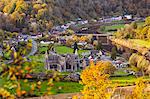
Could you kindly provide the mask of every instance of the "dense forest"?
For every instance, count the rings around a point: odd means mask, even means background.
[[[41,32],[46,30],[47,32],[53,25],[53,24],[57,25],[58,24],[62,24],[70,20],[73,20],[77,18],[87,19],[89,20],[93,18],[97,19],[104,16],[114,16],[126,14],[131,14],[136,16],[140,16],[144,17],[150,15],[150,9],[149,11],[150,5],[150,1],[148,0],[0,0],[0,27],[1,29],[13,32],[15,31],[20,32],[24,32],[26,33],[30,31],[33,32]]]
[[[127,14],[131,14],[139,16],[148,16],[150,13],[149,9],[150,7],[150,1],[148,0],[46,0],[50,2],[51,2],[53,11],[52,15],[54,15],[56,17],[66,19],[73,19],[75,17],[80,17],[86,19],[94,18],[98,18],[104,16],[120,15]]]

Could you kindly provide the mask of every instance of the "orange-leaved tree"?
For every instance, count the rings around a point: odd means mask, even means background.
[[[110,62],[99,61],[101,62],[97,62],[96,65],[92,62],[91,61],[91,65],[82,72],[81,77],[82,80],[81,83],[82,84],[84,85],[84,89],[82,91],[83,97],[81,98],[86,99],[110,99],[113,94],[115,87],[111,85],[112,83],[109,79],[108,69],[107,68],[112,65],[111,64]]]

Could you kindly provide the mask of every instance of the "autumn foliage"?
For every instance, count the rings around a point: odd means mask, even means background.
[[[130,58],[129,61],[130,65],[137,68],[137,71],[140,71],[144,73],[142,74],[150,74],[150,69],[149,71],[150,65],[149,59],[148,61],[144,56],[137,54],[133,53]]]
[[[113,88],[111,84],[113,83],[109,80],[109,75],[107,71],[107,67],[112,64],[108,62],[102,62],[104,61],[100,62],[98,62],[95,66],[93,62],[92,62],[90,66],[84,70],[83,71],[81,75],[81,79],[82,79],[81,83],[84,85],[84,89],[82,90],[83,98],[84,99],[110,99],[111,95],[112,96],[114,90],[114,86]]]
[[[142,39],[146,40],[150,39],[150,17],[147,17],[145,20],[145,21],[144,25],[138,26],[136,22],[132,22],[131,24],[126,24],[124,28],[118,29],[118,30],[115,34],[116,37],[122,39]]]
[[[129,96],[128,95],[125,97],[129,97],[130,99],[146,99],[147,98],[148,99],[150,97],[148,93],[146,92],[144,92],[144,90],[147,86],[144,82],[143,78],[138,78],[136,81],[136,85],[131,95]]]
[[[38,80],[34,80],[33,82],[32,78],[31,74],[32,74],[34,69],[37,63],[32,60],[28,60],[27,57],[26,57],[29,52],[27,52],[31,49],[32,45],[31,40],[27,41],[29,42],[25,42],[28,43],[23,45],[25,46],[18,45],[17,48],[13,48],[12,45],[6,44],[3,45],[3,51],[5,51],[5,54],[8,54],[3,56],[0,58],[4,60],[3,61],[1,65],[0,78],[0,97],[8,99],[18,98],[30,96],[36,96],[47,95],[51,94],[51,88],[53,84],[52,83],[52,78],[49,78],[49,80],[45,82],[40,81]],[[47,86],[44,88],[43,90],[43,86]]]

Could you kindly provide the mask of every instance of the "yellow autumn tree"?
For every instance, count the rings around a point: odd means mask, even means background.
[[[79,40],[80,39],[76,36],[78,35],[73,35],[72,38],[74,42],[78,42]]]
[[[147,38],[150,39],[150,27],[149,27],[147,35]]]
[[[38,10],[42,8],[41,4],[34,4],[33,7],[35,10]]]
[[[43,19],[46,15],[48,11],[47,8],[43,8],[39,10],[38,11],[37,18],[39,19]]]
[[[136,84],[134,89],[133,89],[132,93],[127,94],[125,95],[126,99],[149,99],[150,98],[149,94],[150,96],[150,94],[145,91],[144,91],[147,86],[144,81],[143,77],[137,79],[135,84]]]
[[[16,5],[15,11],[17,11],[21,13],[22,13],[27,10],[28,6],[26,2],[23,0],[17,0]]]
[[[137,71],[140,71],[144,74],[142,75],[146,74],[150,74],[149,69],[148,71],[150,64],[150,63],[145,57],[138,54],[133,53],[130,57],[129,60],[129,64],[133,67],[135,67]]]
[[[150,16],[146,18],[145,21],[145,25],[150,25]]]
[[[11,94],[9,93],[11,92],[9,92],[3,88],[0,88],[0,97],[2,97],[4,99],[15,99],[15,96]]]
[[[81,43],[83,41],[84,42],[88,40],[87,36],[81,36],[80,39]]]
[[[146,18],[145,21],[144,25],[138,26],[137,26],[136,22],[133,22],[130,24],[125,25],[124,28],[118,29],[118,30],[115,34],[116,39],[117,38],[124,39],[141,39],[148,40],[150,38],[150,34],[149,31],[150,33],[149,27],[150,29],[150,16]]]
[[[11,7],[11,5],[8,5],[4,7],[3,11],[4,13],[8,13],[8,12]]]
[[[12,13],[16,11],[20,13],[22,13],[27,10],[27,6],[28,7],[26,2],[23,0],[10,0],[12,1],[6,0],[8,2],[4,2],[5,6],[4,7],[3,12],[11,14]]]
[[[82,81],[80,82],[84,85],[84,89],[82,91],[83,97],[81,98],[86,99],[110,99],[113,93],[115,88],[111,86],[112,82],[109,79],[109,74],[107,74],[107,67],[112,64],[108,62],[100,61],[102,62],[98,62],[95,66],[93,62],[91,62],[91,65],[82,72],[81,77]]]

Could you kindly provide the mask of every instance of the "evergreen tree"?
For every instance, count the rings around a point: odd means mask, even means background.
[[[73,52],[74,54],[76,50],[80,50],[78,48],[77,42],[74,43],[74,48]]]
[[[111,57],[114,61],[115,60],[117,55],[117,51],[116,47],[113,47],[111,51]]]

